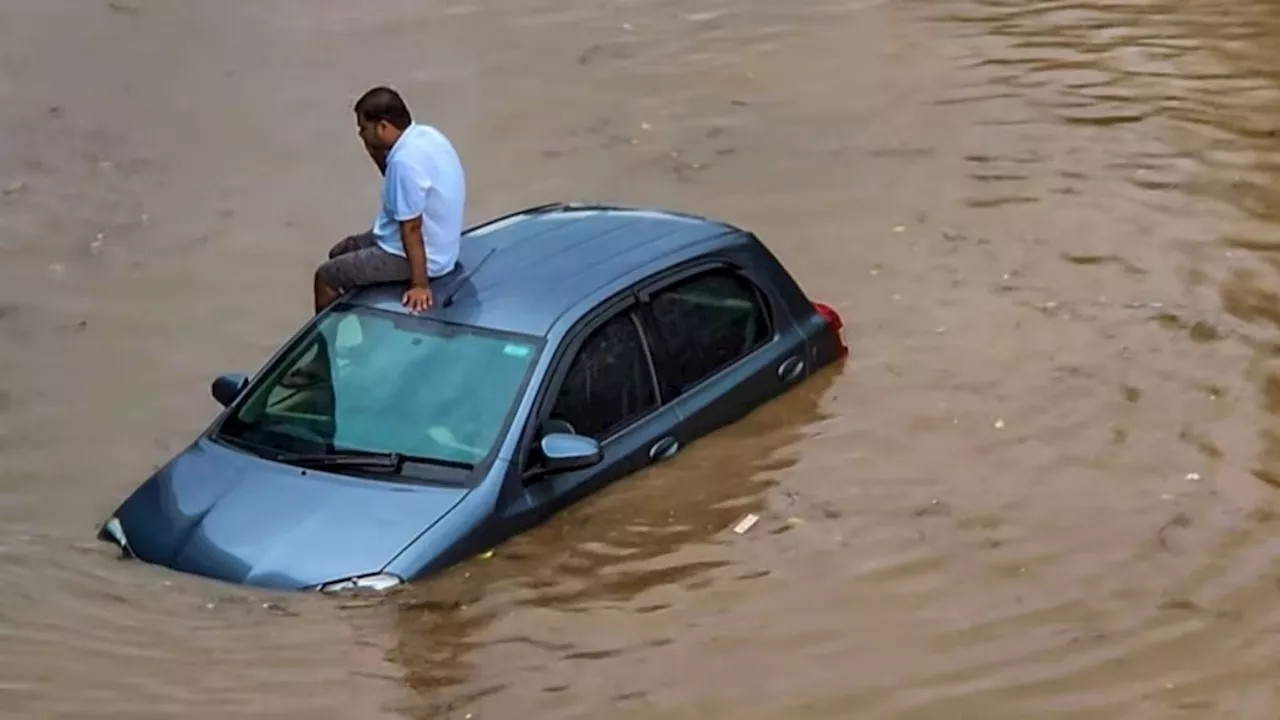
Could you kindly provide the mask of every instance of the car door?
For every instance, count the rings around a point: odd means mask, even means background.
[[[560,357],[530,422],[535,424],[526,437],[524,456],[514,471],[520,473],[524,492],[508,508],[507,518],[517,526],[512,531],[538,523],[560,509],[618,479],[673,455],[678,448],[662,441],[670,435],[676,418],[670,408],[662,404],[649,350],[631,298],[623,304],[597,317],[565,345],[569,349]],[[593,438],[601,445],[601,461],[591,467],[554,473],[542,472],[538,466],[538,438],[549,432],[571,432]]]
[[[785,312],[775,311],[779,304],[769,295],[768,288],[730,262],[714,260],[693,265],[653,283],[642,292],[642,317],[653,348],[656,370],[665,400],[670,401],[678,416],[677,441],[687,443],[736,420],[807,377],[805,337]]]

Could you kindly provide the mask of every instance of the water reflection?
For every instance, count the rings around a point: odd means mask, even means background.
[[[727,529],[748,512],[766,515],[767,491],[777,483],[777,475],[795,464],[808,429],[832,416],[819,405],[841,371],[832,367],[737,423],[685,448],[678,460],[628,477],[566,510],[543,525],[496,548],[492,555],[474,559],[412,587],[395,602],[395,661],[405,667],[406,681],[433,711],[470,704],[503,688],[491,663],[498,657],[500,666],[598,660],[622,655],[627,648],[601,648],[576,633],[560,634],[551,629],[575,615],[614,611],[646,616],[669,607],[669,603],[648,598],[652,591],[663,589],[701,590],[720,582],[761,578],[769,571],[735,570],[734,536]],[[776,517],[762,521],[752,533],[784,532],[789,526]],[[477,679],[476,665],[486,668]],[[450,694],[441,690],[464,685]]]
[[[742,715],[762,717],[1274,716],[1276,493],[1274,482],[1277,328],[1275,149],[1277,17],[1267,0],[1152,0],[1144,3],[953,0],[738,2],[493,5],[392,2],[373,13],[333,0],[270,4],[125,1],[126,13],[92,2],[21,0],[0,11],[0,71],[13,100],[0,122],[0,195],[0,450],[3,469],[0,622],[14,713],[226,716],[227,708],[283,716],[365,716],[405,674],[415,717],[455,705],[458,716]],[[475,216],[582,194],[717,214],[758,229],[816,297],[838,304],[849,322],[857,363],[812,408],[791,399],[687,453],[678,465],[634,477],[519,540],[384,605],[363,609],[298,604],[284,617],[253,601],[228,604],[203,583],[166,591],[156,569],[117,563],[77,545],[117,500],[208,421],[208,379],[225,370],[253,368],[306,313],[306,269],[335,232],[367,218],[370,167],[351,136],[346,99],[386,69],[462,145],[476,189]],[[769,507],[764,521],[743,538],[725,531],[743,512]]]

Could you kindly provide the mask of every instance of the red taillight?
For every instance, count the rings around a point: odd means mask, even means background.
[[[824,303],[815,302],[814,306],[817,311],[823,318],[835,336],[839,345],[841,357],[845,355],[849,352],[843,336],[844,323],[838,312],[832,307]]]

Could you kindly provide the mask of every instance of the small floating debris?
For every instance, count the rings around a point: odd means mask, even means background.
[[[737,534],[742,535],[749,531],[760,519],[759,515],[752,513],[750,513],[740,520],[733,528],[733,532]]]
[[[261,604],[261,607],[271,613],[280,616],[295,617],[299,614],[281,604],[274,602],[266,602]]]
[[[997,418],[993,424],[994,428],[998,429],[1002,429],[1005,427],[1005,423],[1003,419]]]

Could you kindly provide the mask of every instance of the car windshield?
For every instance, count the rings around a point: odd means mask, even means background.
[[[422,317],[348,306],[324,315],[281,361],[274,364],[221,426],[218,436],[277,456],[320,455],[358,452],[393,453],[410,461],[469,468],[490,454],[521,394],[538,346],[536,339],[435,321]]]

